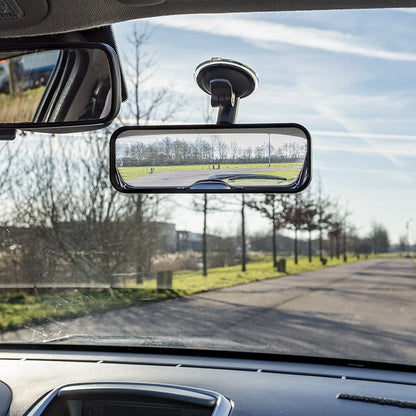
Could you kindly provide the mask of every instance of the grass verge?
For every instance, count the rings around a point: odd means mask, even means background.
[[[189,295],[259,281],[321,269],[346,264],[340,259],[329,260],[324,267],[316,256],[310,264],[307,258],[301,257],[296,266],[293,258],[287,259],[287,274],[276,272],[270,258],[264,258],[247,263],[247,272],[241,272],[241,266],[222,267],[209,269],[207,277],[202,276],[200,271],[185,271],[173,273],[173,290],[157,291],[155,280],[150,280],[139,286],[126,289],[109,289],[98,291],[81,291],[69,294],[46,294],[35,296],[23,292],[4,294],[0,296],[0,329],[4,331],[16,329],[32,324],[37,324],[56,319],[69,318],[107,310],[142,304],[148,302]],[[357,262],[356,258],[348,257],[348,263]]]
[[[97,291],[81,291],[77,293],[65,294],[48,294],[35,296],[22,292],[7,294],[0,296],[0,330],[7,330],[17,329],[30,324],[38,324],[56,319],[76,317],[90,313],[108,310],[146,302],[176,297],[178,295],[173,291],[167,291],[159,292],[154,289],[132,288],[130,289],[108,289]]]

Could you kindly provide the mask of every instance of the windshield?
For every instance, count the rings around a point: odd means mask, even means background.
[[[0,319],[1,342],[52,343],[177,347],[328,357],[416,364],[414,328],[416,315],[415,217],[416,89],[416,11],[397,9],[216,15],[170,16],[116,24],[114,29],[129,97],[112,127],[89,134],[55,135],[20,133],[15,141],[1,144],[0,191],[1,198]],[[260,79],[255,93],[240,102],[237,123],[302,123],[312,135],[312,186],[298,195],[184,195],[120,194],[111,187],[108,175],[108,149],[110,134],[121,125],[216,123],[216,110],[194,80],[195,67],[213,57],[229,58],[249,66]],[[208,153],[238,155],[238,144],[210,141],[206,143]],[[266,141],[247,148],[245,157],[253,164],[268,152]],[[289,160],[272,175],[293,177],[294,162]],[[134,165],[122,165],[124,179],[135,180],[140,174]],[[164,141],[166,155],[181,152],[174,142]],[[125,147],[125,158],[133,158],[135,149]]]

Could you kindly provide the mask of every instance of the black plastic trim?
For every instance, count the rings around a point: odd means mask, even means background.
[[[6,343],[0,345],[0,352],[16,352],[21,354],[27,351],[34,351],[42,353],[53,352],[71,352],[92,353],[90,352],[133,354],[153,354],[161,356],[173,356],[194,357],[235,359],[265,361],[280,363],[314,364],[332,366],[338,366],[361,369],[385,370],[389,371],[415,373],[416,375],[416,365],[362,360],[356,360],[341,358],[332,358],[316,356],[291,355],[237,351],[208,350],[155,347],[129,346],[93,345],[84,345],[70,344],[72,345],[21,343]],[[81,361],[77,359],[73,361]]]
[[[3,382],[0,382],[0,416],[6,416],[8,413],[12,400],[12,392],[9,386]]]
[[[212,416],[228,416],[233,408],[233,402],[227,399],[219,393],[207,390],[191,387],[167,384],[151,383],[140,383],[118,382],[109,383],[101,382],[96,383],[83,383],[69,384],[58,387],[38,401],[26,414],[28,416],[41,416],[48,410],[48,406],[57,398],[61,398],[69,400],[107,400],[113,396],[121,396],[125,401],[127,397],[131,399],[136,398],[148,398],[170,402],[175,402],[194,405],[208,409],[212,409]]]

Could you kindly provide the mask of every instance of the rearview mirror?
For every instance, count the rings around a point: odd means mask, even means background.
[[[56,132],[83,131],[103,127],[111,123],[119,111],[121,91],[119,67],[114,50],[109,46],[98,43],[86,43],[84,44],[69,44],[54,46],[41,46],[26,48],[0,49],[0,128]]]
[[[118,191],[129,193],[183,193],[187,192],[200,193],[254,192],[267,193],[289,193],[302,191],[309,184],[311,176],[311,142],[309,133],[304,127],[294,124],[263,124],[261,125],[238,125],[222,126],[214,125],[186,126],[124,127],[115,131],[110,142],[110,178],[113,185]]]

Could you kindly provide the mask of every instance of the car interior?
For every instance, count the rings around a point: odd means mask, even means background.
[[[62,135],[71,148],[72,135],[89,134],[92,141],[105,131],[109,140],[96,153],[110,165],[105,177],[95,177],[107,196],[121,192],[125,202],[124,211],[138,209],[140,198],[159,198],[172,193],[176,206],[184,204],[181,194],[186,192],[199,199],[203,211],[204,196],[213,194],[238,196],[248,197],[250,193],[289,194],[303,191],[315,177],[313,161],[314,134],[302,120],[285,120],[278,114],[275,119],[259,119],[262,123],[238,122],[233,109],[236,101],[244,115],[251,99],[248,95],[263,82],[261,76],[243,63],[214,58],[197,68],[193,82],[201,99],[210,96],[213,115],[218,115],[217,123],[201,120],[191,125],[141,125],[132,117],[120,117],[120,106],[127,105],[135,96],[128,92],[132,84],[121,54],[120,24],[134,20],[140,23],[142,19],[220,15],[226,19],[230,13],[243,13],[249,20],[253,13],[274,13],[301,12],[306,16],[317,11],[416,8],[415,0],[280,0],[222,1],[186,0],[2,0],[0,14],[0,57],[9,64],[11,90],[21,97],[30,91],[16,81],[16,57],[53,50],[59,51],[59,58],[48,73],[49,79],[40,86],[40,66],[33,66],[32,77],[39,77],[36,87],[43,89],[30,113],[25,113],[21,103],[18,119],[10,120],[7,108],[0,104],[0,135],[4,143],[17,135],[36,144],[48,135]],[[352,358],[347,349],[340,347],[338,356],[302,353],[304,335],[300,329],[298,350],[271,348],[265,343],[255,351],[243,344],[212,344],[204,339],[183,348],[176,343],[131,343],[104,331],[110,317],[94,312],[104,334],[92,341],[75,329],[69,334],[58,318],[54,336],[35,324],[32,335],[19,340],[19,331],[4,331],[0,349],[0,416],[64,416],[121,415],[166,416],[355,415],[412,415],[416,409],[416,363],[409,358],[415,352],[416,339],[414,328],[408,331],[414,343],[412,351],[403,361],[378,359],[371,351],[384,346],[364,343],[372,329],[363,335],[363,349],[369,348],[367,356]],[[127,154],[132,148],[143,149],[142,166],[153,169],[166,165],[165,150],[156,150],[169,133],[193,149],[206,140],[210,173],[190,178],[187,168],[170,170],[158,182],[155,175],[130,179],[125,172],[131,162]],[[242,169],[223,174],[225,162],[211,163],[210,145],[214,148],[213,134],[228,140],[230,149],[238,136],[243,150],[249,153],[256,134],[268,145],[268,171],[258,173]],[[293,171],[272,169],[271,147],[291,142]],[[246,328],[256,327],[256,320],[238,309],[231,313],[225,311],[219,294],[218,303],[210,312],[224,321],[243,323]],[[82,189],[82,179],[62,193],[63,208],[53,207],[65,217],[65,200],[91,198],[97,206],[101,203],[99,190],[87,195]],[[133,230],[110,228],[114,243],[108,251],[121,262],[123,257],[117,238],[130,238]],[[158,324],[160,299],[152,304],[153,322],[149,317],[149,335]],[[90,155],[89,150],[81,146],[68,157],[69,163]],[[209,326],[201,309],[196,318],[202,334]],[[65,167],[56,168],[58,183],[71,176]],[[192,32],[184,32],[179,48],[193,42]],[[64,147],[53,149],[56,159],[65,158]],[[181,330],[166,324],[168,339]],[[340,344],[338,332],[333,328],[330,344]],[[210,329],[210,338],[227,331],[219,327]],[[90,231],[84,230],[82,244],[87,244]],[[88,248],[81,248],[83,258],[89,260]],[[31,208],[35,217],[38,207],[33,199]],[[22,176],[30,178],[34,171],[27,169]],[[55,184],[45,180],[52,195]],[[37,280],[35,288],[42,289],[42,282]],[[54,230],[54,217],[47,224]],[[110,255],[106,254],[99,260],[104,263]],[[243,301],[247,295],[243,290],[239,295]],[[209,25],[205,31],[212,33],[215,29]],[[188,306],[185,299],[181,304],[185,311]],[[11,156],[3,150],[3,160]],[[307,294],[314,296],[313,286]],[[264,110],[256,104],[260,115]],[[54,247],[48,249],[53,256]]]

